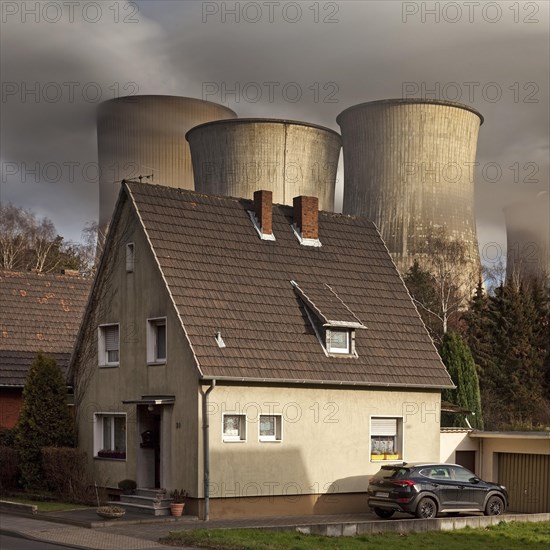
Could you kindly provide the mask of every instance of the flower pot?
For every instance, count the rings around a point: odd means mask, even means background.
[[[372,454],[371,455],[371,460],[375,461],[378,460],[385,460],[385,455],[381,454],[380,455]]]
[[[399,455],[397,454],[385,454],[385,460],[397,460],[399,459]]]
[[[175,517],[181,517],[183,513],[185,505],[185,503],[171,503],[170,506],[171,511],[171,515]]]
[[[105,507],[100,507],[96,509],[96,513],[101,517],[105,519],[115,519],[124,516],[126,510],[118,506],[114,507],[108,506],[103,506]]]

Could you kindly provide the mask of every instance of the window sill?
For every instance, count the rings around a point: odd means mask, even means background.
[[[222,441],[225,443],[246,443],[246,440],[240,439],[228,439],[224,438]]]
[[[99,368],[118,368],[120,364],[118,363],[114,364],[109,364],[99,365]]]
[[[282,443],[282,440],[280,439],[264,439],[260,438],[259,441],[261,443]]]
[[[157,361],[149,361],[147,362],[147,366],[161,366],[166,365],[167,360],[159,360]]]
[[[110,461],[125,462],[127,461],[126,457],[124,458],[113,458],[109,457],[93,456],[94,460]]]

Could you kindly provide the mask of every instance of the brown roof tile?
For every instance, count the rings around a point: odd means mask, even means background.
[[[83,278],[60,275],[0,271],[0,385],[23,386],[28,369],[39,351],[43,351],[55,357],[62,369],[66,369],[73,347],[91,285],[91,281]]]
[[[247,213],[253,201],[200,194],[183,190],[151,185],[128,183],[127,188],[138,211],[193,347],[201,370],[206,377],[384,385],[439,387],[451,386],[451,382],[374,224],[363,218],[324,212],[319,213],[319,248],[301,246],[291,230],[292,208],[278,205],[273,207],[273,231],[277,241],[260,241]],[[324,315],[358,319],[368,328],[356,331],[357,358],[326,356],[304,312],[304,307],[290,282],[295,280],[306,293],[314,294]],[[328,284],[340,300],[334,301],[323,291]],[[227,347],[219,349],[215,335],[219,330]]]

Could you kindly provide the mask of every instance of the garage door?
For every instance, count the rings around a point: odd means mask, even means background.
[[[550,512],[550,456],[544,455],[505,453],[498,453],[498,482],[506,486],[509,494],[510,504],[509,511],[528,513]]]

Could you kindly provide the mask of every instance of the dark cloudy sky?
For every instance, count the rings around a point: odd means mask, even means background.
[[[499,2],[303,1],[298,2],[119,1],[67,3],[60,0],[42,2],[37,12],[34,1],[3,1],[1,27],[1,200],[29,208],[52,219],[60,232],[70,239],[79,239],[83,225],[98,215],[97,154],[94,113],[99,101],[130,94],[169,94],[196,97],[226,104],[243,117],[271,117],[303,120],[337,129],[336,114],[358,102],[405,96],[457,100],[475,107],[486,117],[479,137],[476,191],[477,224],[481,250],[493,241],[505,246],[503,206],[529,198],[549,187],[549,2]]]

